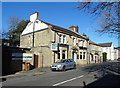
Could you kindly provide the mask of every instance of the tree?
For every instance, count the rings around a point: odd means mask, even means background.
[[[29,21],[28,20],[24,21],[26,20],[22,20],[20,21],[18,17],[11,17],[9,21],[10,26],[9,27],[9,31],[8,32],[3,34],[4,35],[5,35],[8,40],[9,38],[10,45],[15,46],[19,46],[20,44],[20,35],[27,25]]]
[[[10,31],[15,30],[18,25],[20,21],[21,20],[17,17],[15,16],[11,16],[13,17],[10,17],[9,21],[8,24],[9,22],[9,27],[8,28]]]
[[[119,37],[120,31],[120,23],[119,21],[120,11],[117,11],[120,9],[119,6],[119,2],[79,2],[79,5],[76,7],[80,10],[85,11],[90,14],[95,15],[93,16],[99,17],[99,23],[100,29],[97,29],[96,31],[103,34],[106,33],[118,34]],[[92,0],[88,0],[90,1]]]
[[[12,34],[14,39],[13,43],[14,45],[18,45],[19,47],[20,43],[20,36],[22,32],[25,28],[29,22],[28,20],[24,21],[26,20],[21,20],[23,21],[20,21],[15,30],[11,31]]]

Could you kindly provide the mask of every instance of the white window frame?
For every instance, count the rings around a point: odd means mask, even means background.
[[[63,43],[66,44],[66,35],[63,35]]]
[[[86,60],[86,52],[83,52],[83,60]],[[84,53],[85,53],[85,54],[84,55]]]
[[[61,33],[59,36],[59,43],[63,43],[63,37]]]
[[[81,60],[83,59],[83,54],[84,53],[80,52],[80,56],[79,55],[80,61]],[[82,58],[80,58],[81,57],[82,55]]]

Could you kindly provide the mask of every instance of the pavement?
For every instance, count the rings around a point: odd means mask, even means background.
[[[21,71],[17,72],[14,74],[7,75],[3,76],[0,76],[0,82],[5,81],[8,79],[14,78],[18,78],[26,76],[32,76],[41,75],[47,73],[51,71],[49,67],[43,67],[45,68],[38,67],[40,68],[36,68],[28,71]],[[83,65],[79,65],[76,67],[83,67],[91,65],[92,64],[87,64]]]
[[[27,76],[34,76],[41,75],[47,73],[51,71],[49,67],[45,67],[47,68],[36,68],[32,70],[27,71],[23,71],[17,72],[14,74],[4,76],[0,76],[0,83],[2,81],[6,81],[7,79],[16,78]],[[91,66],[97,67],[93,65],[96,65],[94,64],[92,65],[93,64],[88,64],[86,65],[80,65],[77,67],[90,67],[88,66],[92,67]],[[120,74],[109,70],[105,70],[108,72],[116,75],[120,75]],[[102,64],[100,63],[98,64],[97,62],[96,66],[97,65]],[[98,69],[97,68],[97,70],[98,70]]]
[[[120,82],[120,75],[114,75],[113,72],[107,70],[110,70],[106,68],[112,65],[114,67],[115,67],[117,62],[116,63],[112,63],[111,62],[107,63],[104,63],[100,65],[101,64],[86,65],[78,66],[77,69],[73,69],[65,71],[66,72],[60,71],[61,72],[56,71],[52,72],[49,68],[38,68],[28,71],[24,71],[18,72],[12,76],[10,78],[10,75],[6,76],[2,82],[2,85],[5,86],[47,86],[45,85],[50,86],[84,86],[85,88],[90,86],[95,86],[97,88],[96,86],[114,86],[119,86]],[[43,74],[45,75],[40,75]],[[104,88],[106,87],[102,87]]]
[[[32,70],[26,71],[21,71],[17,72],[14,74],[7,75],[3,76],[0,76],[0,80],[1,78],[0,82],[1,80],[4,81],[7,79],[19,77],[28,76],[34,76],[43,74],[47,72],[50,72],[50,68],[46,68],[48,67],[44,68],[36,68]]]

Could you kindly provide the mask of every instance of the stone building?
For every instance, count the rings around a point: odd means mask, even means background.
[[[66,58],[74,59],[74,62],[75,60],[77,64],[87,64],[88,62],[89,55],[88,54],[88,46],[89,38],[85,35],[80,35],[78,32],[78,26],[74,26],[74,25],[71,26],[67,29],[51,24],[43,21],[39,20],[39,12],[38,14],[37,12],[31,15],[30,16],[30,21],[22,33],[22,35],[20,37],[20,47],[32,48],[31,49],[30,51],[34,54],[34,58],[32,63],[30,63],[35,65],[35,67],[48,67],[53,63],[57,61],[59,59],[68,59]]]
[[[106,60],[114,60],[115,58],[114,57],[115,51],[113,45],[113,43],[111,42],[107,42],[109,43],[99,43],[99,44],[102,48],[103,54],[106,54]]]
[[[90,65],[92,63],[99,63],[103,62],[103,57],[102,52],[103,54],[102,49],[102,47],[98,44],[92,41],[89,41],[89,61]]]
[[[114,50],[115,50],[114,54],[115,52],[114,57],[116,59],[120,58],[120,47],[115,47]]]

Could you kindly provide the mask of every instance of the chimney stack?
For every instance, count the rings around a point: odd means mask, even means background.
[[[30,15],[30,21],[33,22],[38,19],[39,19],[39,14],[40,13],[36,12]]]
[[[79,27],[77,26],[71,25],[69,28],[69,30],[71,30],[78,33],[78,31]]]

